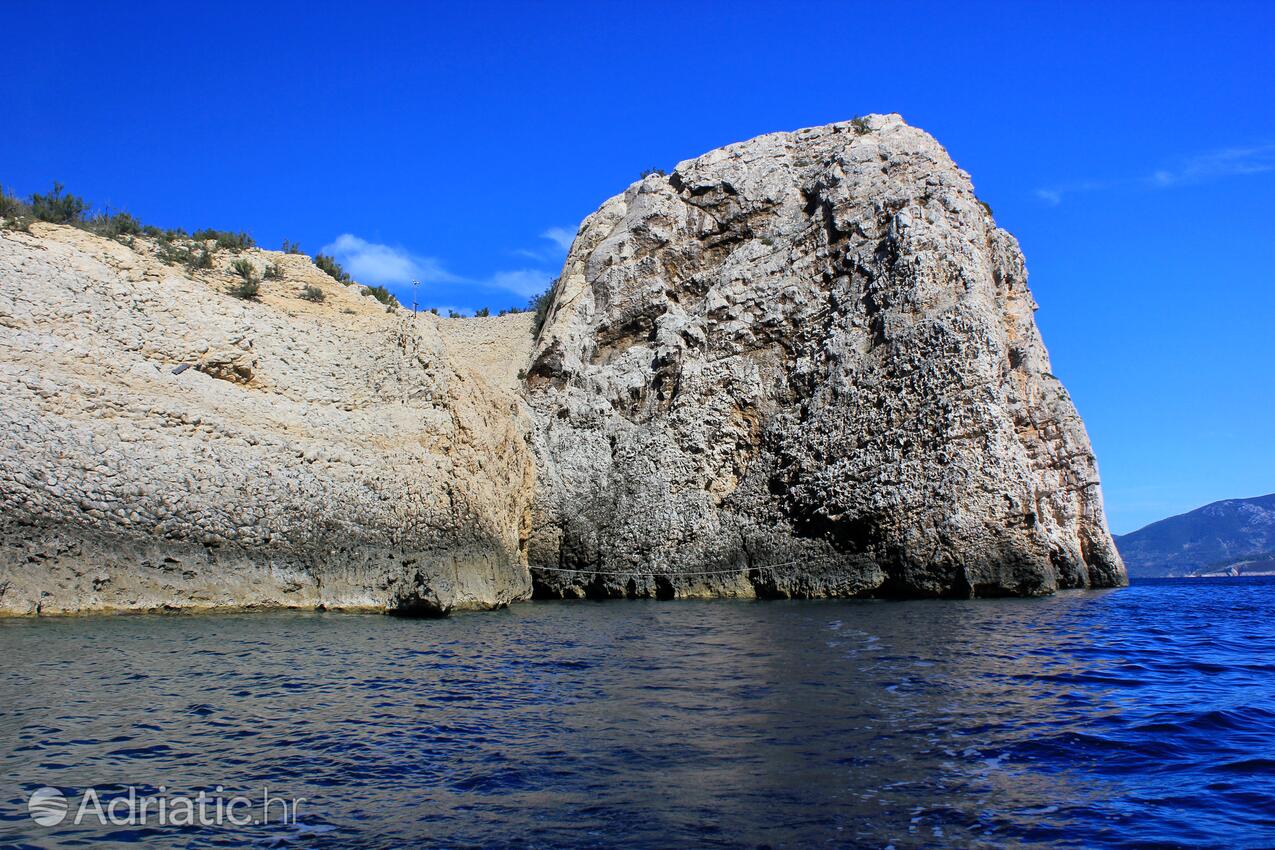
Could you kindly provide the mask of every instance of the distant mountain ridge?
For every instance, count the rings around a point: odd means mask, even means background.
[[[1181,576],[1195,573],[1219,571],[1244,560],[1268,560],[1275,547],[1275,493],[1259,497],[1218,501],[1189,512],[1152,523],[1136,531],[1113,537],[1131,577]]]

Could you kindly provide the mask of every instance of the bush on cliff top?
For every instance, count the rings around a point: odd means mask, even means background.
[[[533,338],[538,337],[546,321],[558,287],[558,282],[557,280],[544,292],[532,298],[529,303],[529,307],[534,313],[531,331]]]
[[[27,204],[15,196],[11,195],[0,184],[0,217],[5,218],[16,218],[31,215],[31,210],[28,204]]]
[[[194,232],[191,237],[198,241],[215,241],[217,249],[228,249],[236,252],[256,246],[255,240],[245,232],[231,232],[208,228]]]
[[[334,257],[323,254],[314,255],[314,262],[317,267],[339,282],[346,285],[352,282],[352,278],[344,270]]]
[[[0,219],[3,219],[3,228],[24,232],[30,232],[29,225],[31,218],[31,211],[30,206],[15,196],[8,194],[0,185]]]
[[[78,224],[82,222],[89,206],[81,197],[71,194],[65,194],[63,185],[55,181],[52,190],[46,194],[32,193],[30,203],[34,216],[42,221],[60,224]]]
[[[388,307],[398,306],[398,301],[384,286],[368,286],[368,292],[380,302]]]
[[[81,197],[67,192],[62,184],[55,181],[48,193],[33,193],[26,202],[0,189],[0,218],[6,219],[6,226],[23,225],[27,219],[32,218],[51,223],[72,225],[101,236],[131,243],[131,237],[141,235],[158,241],[157,254],[164,263],[183,263],[193,268],[210,268],[212,264],[208,258],[207,245],[175,246],[177,241],[214,242],[213,251],[225,249],[237,252],[256,246],[255,240],[245,231],[234,232],[207,228],[189,234],[182,228],[163,229],[144,223],[128,212],[102,212],[91,214],[92,205]]]

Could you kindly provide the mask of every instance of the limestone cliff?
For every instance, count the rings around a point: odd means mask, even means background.
[[[1021,254],[938,143],[895,116],[879,116],[736,143],[637,182],[584,221],[555,287],[547,320],[532,348],[530,316],[448,321],[382,306],[360,286],[342,286],[301,256],[255,250],[217,252],[211,268],[176,267],[158,242],[138,236],[120,243],[70,227],[35,224],[30,233],[0,231],[0,613],[292,606],[436,612],[503,605],[537,590],[544,596],[806,596],[1031,594],[1124,584],[1125,572],[1106,527],[1095,460],[1076,409],[1049,369]],[[274,268],[255,300],[231,296],[233,260]]]
[[[669,175],[650,175],[601,207],[581,227],[557,285],[552,310],[538,340],[528,382],[541,473],[530,556],[540,592],[547,595],[657,596],[999,595],[1124,584],[1125,573],[1105,523],[1094,456],[1076,410],[1053,374],[1036,326],[1021,253],[937,141],[893,115],[762,137],[683,162]]]
[[[160,262],[153,242],[137,236],[131,247],[69,227],[35,224],[31,233],[0,233],[0,613],[274,606],[345,607],[433,612],[497,606],[530,595],[524,551],[534,475],[517,394],[449,353],[435,317],[387,309],[358,286],[343,287],[302,256],[261,251],[217,252],[213,269],[196,272]],[[229,296],[235,259],[247,259],[260,272],[273,263],[284,277],[263,280],[258,301]],[[517,324],[516,336],[530,343],[525,317],[485,320],[489,327]]]

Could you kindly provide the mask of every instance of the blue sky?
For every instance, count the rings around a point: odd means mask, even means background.
[[[649,167],[661,167],[758,134],[893,110],[940,138],[1025,250],[1045,341],[1090,430],[1100,460],[1109,515],[1119,533],[1213,500],[1275,491],[1275,93],[1275,3],[965,3],[329,4],[13,3],[3,11],[6,77],[0,137],[0,183],[23,195],[59,179],[76,193],[161,225],[247,229],[267,248],[293,238],[310,254],[328,246],[365,283],[383,282],[410,302],[403,280],[419,276],[423,303],[464,308],[521,304],[555,275],[577,222]]]

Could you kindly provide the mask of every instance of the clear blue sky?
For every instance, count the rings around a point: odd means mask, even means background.
[[[59,179],[76,193],[161,225],[247,229],[267,248],[294,238],[310,253],[332,245],[363,282],[384,282],[410,302],[400,278],[422,276],[422,302],[464,308],[518,304],[559,270],[562,234],[648,167],[660,167],[757,134],[892,110],[939,137],[1025,250],[1045,341],[1090,430],[1101,463],[1109,516],[1119,533],[1215,499],[1275,492],[1275,3],[1151,3],[559,4],[127,4],[6,2],[2,13],[6,78],[0,118],[0,182],[23,195]]]

